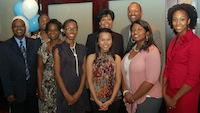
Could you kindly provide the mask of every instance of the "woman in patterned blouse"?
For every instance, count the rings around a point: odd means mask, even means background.
[[[120,65],[121,59],[119,55],[115,54],[113,49],[114,47],[112,37],[112,32],[110,29],[106,28],[101,28],[103,29],[100,29],[97,36],[96,45],[96,53],[90,54],[87,58],[87,68],[86,70],[87,74],[87,78],[90,91],[91,92],[92,108],[93,113],[118,113],[119,111],[120,103],[120,99],[121,95],[119,89],[120,89],[121,81],[121,74]]]

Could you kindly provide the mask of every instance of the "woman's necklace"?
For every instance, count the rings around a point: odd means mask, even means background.
[[[139,49],[136,49],[137,45],[136,43],[133,48],[134,52],[137,52],[135,53],[139,52]]]
[[[76,66],[76,75],[79,76],[79,69],[78,65],[79,67],[78,61],[78,57],[76,51],[76,44],[75,42],[73,47],[70,47],[71,50],[75,58]]]

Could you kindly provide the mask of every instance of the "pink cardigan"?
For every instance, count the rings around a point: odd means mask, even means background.
[[[156,46],[154,45],[153,45],[149,47],[149,51],[145,51],[143,50],[140,52],[139,52],[131,59],[129,67],[129,73],[131,92],[134,93],[135,93],[140,86],[144,81],[154,84],[154,85],[150,91],[145,95],[141,98],[137,100],[136,101],[133,105],[126,105],[127,109],[127,110],[129,113],[131,112],[131,108],[133,108],[132,111],[133,113],[136,111],[137,105],[143,103],[146,99],[147,94],[148,96],[156,98],[160,98],[162,97],[162,93],[161,86],[159,82],[159,78],[161,66],[160,54]],[[121,68],[123,76],[126,86],[127,86],[126,76],[125,72],[124,65],[125,58],[129,56],[129,53],[127,53],[122,60],[121,64]]]

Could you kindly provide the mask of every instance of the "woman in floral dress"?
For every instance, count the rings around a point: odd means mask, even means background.
[[[56,113],[56,90],[57,90],[56,86],[56,82],[54,78],[54,74],[53,67],[54,62],[52,54],[52,49],[55,45],[60,43],[62,42],[59,38],[61,28],[62,24],[58,21],[55,19],[51,19],[47,24],[46,31],[50,41],[46,42],[44,42],[38,51],[38,72],[38,85],[39,107],[39,112],[42,113]]]
[[[121,59],[119,55],[115,54],[114,53],[113,47],[114,47],[112,39],[112,32],[110,29],[106,28],[101,28],[103,29],[100,29],[97,36],[96,47],[96,53],[92,54],[90,54],[87,58],[87,78],[90,91],[91,92],[92,108],[93,113],[117,113],[119,112],[121,95],[120,91],[119,91],[121,83],[121,76],[120,65]]]

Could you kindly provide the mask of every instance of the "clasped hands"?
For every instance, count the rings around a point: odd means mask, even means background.
[[[108,110],[109,105],[111,105],[111,102],[109,100],[105,102],[102,102],[98,100],[94,102],[96,102],[96,103],[99,107],[99,111],[104,111]]]
[[[78,100],[81,94],[82,93],[77,92],[72,95],[66,96],[65,97],[68,102],[68,105],[72,105],[76,103]]]
[[[172,109],[176,108],[176,106],[177,100],[174,98],[170,98],[166,93],[164,96],[165,103],[166,101],[166,107],[167,105],[168,109]]]
[[[127,94],[126,92],[124,96],[125,102],[125,104],[133,104],[134,102],[133,98],[133,94],[131,92],[127,92]]]

